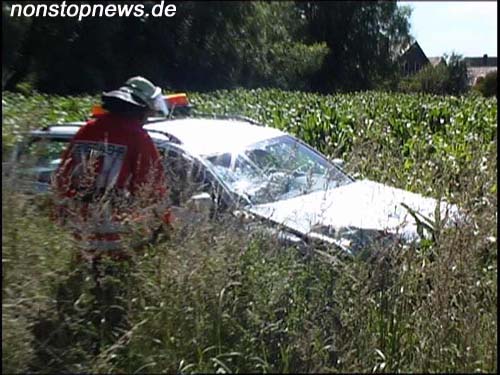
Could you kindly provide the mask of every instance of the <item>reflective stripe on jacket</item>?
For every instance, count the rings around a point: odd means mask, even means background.
[[[162,208],[166,207],[168,190],[164,171],[160,156],[153,142],[138,120],[110,113],[91,120],[79,130],[62,156],[62,160],[54,180],[55,188],[59,195],[61,202],[58,212],[59,219],[67,224],[81,241],[81,249],[86,255],[106,252],[123,253],[123,247],[120,241],[120,233],[125,233],[125,228],[119,218],[126,216],[134,216],[135,203],[139,201],[141,206]],[[165,219],[172,219],[165,209]]]

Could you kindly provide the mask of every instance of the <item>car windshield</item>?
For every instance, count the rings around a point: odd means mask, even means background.
[[[207,158],[214,168],[215,172],[228,186],[233,191],[248,198],[254,204],[267,203],[295,197],[316,191],[329,189],[352,182],[350,178],[326,159],[290,136],[285,135],[257,143],[237,153],[224,153],[211,156]]]

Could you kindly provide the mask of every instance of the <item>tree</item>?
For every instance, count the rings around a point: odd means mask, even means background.
[[[30,66],[32,53],[35,43],[34,37],[38,28],[39,22],[36,22],[36,18],[30,18],[22,17],[18,18],[10,17],[11,2],[2,2],[2,89],[14,88],[13,82],[16,83],[28,74]]]
[[[448,58],[445,54],[445,58],[447,58],[448,86],[446,90],[448,94],[459,95],[465,93],[468,89],[468,78],[467,67],[465,61],[462,56],[453,53]]]
[[[497,70],[489,73],[484,77],[479,77],[475,86],[474,85],[474,90],[480,92],[483,96],[488,97],[494,96],[497,97]]]
[[[440,64],[436,66],[429,64],[412,76],[401,80],[399,87],[401,91],[408,92],[420,92],[441,95],[461,95],[468,90],[467,80],[468,81],[466,64],[462,57],[453,53],[451,56],[444,55],[443,58],[448,62],[445,64]]]
[[[409,29],[409,17],[411,13],[411,9],[407,7],[398,7],[395,1],[353,1],[329,2],[297,2],[297,6],[302,10],[308,24],[308,28],[311,40],[317,42],[324,41],[330,50],[320,71],[316,75],[313,83],[315,88],[323,91],[340,90],[361,90],[375,88],[379,83],[392,77],[398,69],[395,57],[403,45],[407,44],[410,40]]]
[[[241,79],[245,86],[253,87],[258,86],[268,86],[286,89],[309,89],[310,76],[320,69],[325,58],[328,53],[328,49],[325,43],[307,43],[306,32],[306,23],[299,9],[292,2],[251,2],[252,11],[250,16],[246,17],[241,28],[247,31],[242,50],[243,68]]]
[[[251,87],[268,86],[292,89],[308,88],[309,77],[320,67],[328,50],[324,43],[308,43],[304,35],[305,21],[293,2],[177,2],[177,16],[169,19],[149,17],[84,18],[81,22],[70,18],[34,18],[24,36],[13,28],[9,30],[7,40],[15,34],[19,36],[19,46],[8,51],[9,65],[14,73],[9,80],[7,88],[12,89],[30,74],[36,87],[42,91],[63,94],[101,91],[118,85],[131,75],[141,74],[164,87],[192,90],[208,90],[240,86]],[[147,7],[153,6],[155,2],[142,2]]]
[[[443,63],[435,67],[430,64],[428,64],[414,75],[410,77],[401,80],[400,85],[401,91],[409,93],[414,92],[420,92],[439,95],[443,95],[447,94],[449,85],[449,70]]]

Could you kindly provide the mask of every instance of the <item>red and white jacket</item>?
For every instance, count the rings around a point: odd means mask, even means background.
[[[119,235],[124,231],[121,220],[125,215],[139,220],[143,213],[135,207],[124,207],[122,202],[133,202],[140,199],[143,205],[154,207],[157,213],[160,209],[163,222],[170,223],[171,217],[166,207],[168,192],[165,175],[160,156],[153,142],[138,120],[112,113],[106,113],[88,121],[77,133],[62,156],[62,160],[54,179],[55,188],[60,198],[58,216],[71,226],[76,237],[84,241],[83,249],[86,254],[96,254],[100,252],[119,253],[123,250]],[[120,207],[105,203],[106,199],[101,199],[112,193],[123,199]],[[77,213],[74,209],[75,201],[79,202]],[[73,207],[72,213],[68,210],[69,206]]]

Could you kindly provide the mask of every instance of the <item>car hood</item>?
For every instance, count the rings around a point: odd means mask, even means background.
[[[331,243],[343,244],[348,248],[354,240],[366,242],[367,238],[383,233],[410,241],[419,239],[417,223],[414,217],[404,205],[417,212],[420,220],[422,215],[434,221],[437,200],[368,180],[359,180],[343,186],[328,190],[315,192],[289,199],[263,204],[255,205],[247,208],[251,213],[291,229],[309,237],[321,239]],[[443,202],[440,206],[441,218],[456,216],[457,207]]]

